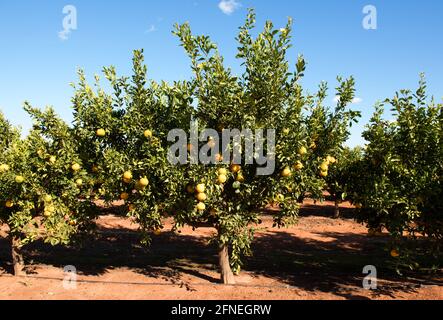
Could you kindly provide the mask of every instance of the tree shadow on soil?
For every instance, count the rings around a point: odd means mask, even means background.
[[[389,257],[385,249],[387,238],[370,239],[362,235],[325,232],[317,236],[330,238],[326,241],[299,238],[283,231],[268,232],[257,237],[253,244],[254,256],[246,259],[245,270],[252,276],[263,276],[276,280],[280,283],[302,289],[309,292],[319,292],[331,293],[350,299],[365,299],[354,294],[356,288],[361,288],[364,276],[362,272],[364,266],[371,265],[377,266],[379,281],[389,281],[386,285],[382,284],[374,294],[395,297],[396,292],[414,292],[421,284],[443,285],[443,282],[437,282],[424,278],[407,281],[397,276],[392,270],[387,268]],[[97,236],[87,239],[82,246],[72,247],[55,247],[39,242],[24,247],[26,262],[31,272],[33,267],[42,264],[62,268],[67,265],[75,265],[80,275],[101,275],[117,268],[128,268],[138,273],[173,284],[184,286],[192,291],[192,283],[186,283],[181,276],[186,275],[196,277],[210,284],[218,283],[218,279],[207,274],[217,270],[217,251],[214,245],[208,245],[208,239],[203,237],[180,235],[170,232],[166,232],[154,238],[151,247],[147,248],[139,244],[140,234],[136,231],[124,229],[106,229],[102,228]],[[10,266],[5,262],[10,260],[9,242],[0,238],[0,269],[10,270]]]
[[[443,282],[423,276],[413,280],[399,277],[390,266],[392,261],[385,249],[388,238],[369,238],[363,235],[326,232],[316,235],[326,238],[333,238],[333,241],[310,240],[301,239],[285,232],[272,232],[263,237],[257,238],[253,245],[254,257],[247,259],[247,270],[311,292],[317,291],[334,294],[350,299],[364,299],[351,293],[357,288],[362,288],[364,279],[363,268],[368,265],[376,266],[379,284],[377,290],[373,292],[374,296],[383,295],[395,298],[395,293],[399,291],[404,292],[416,292],[421,285],[443,285]]]
[[[334,215],[334,210],[335,208],[333,204],[319,203],[315,204],[304,204],[300,209],[299,217],[309,217],[311,216],[332,218]],[[356,211],[354,208],[351,208],[340,206],[340,218],[347,219],[354,219]]]

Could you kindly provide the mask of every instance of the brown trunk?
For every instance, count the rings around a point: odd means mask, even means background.
[[[339,208],[340,202],[337,200],[335,200],[334,215],[334,219],[338,219],[340,216],[340,206]]]
[[[19,276],[22,274],[24,267],[24,261],[21,249],[20,239],[19,238],[15,236],[11,236],[11,249],[12,257],[13,271],[15,276]]]
[[[229,258],[229,249],[227,245],[224,245],[220,247],[219,254],[219,263],[221,275],[221,280],[223,284],[232,285],[236,284],[234,277],[234,275],[231,268]]]

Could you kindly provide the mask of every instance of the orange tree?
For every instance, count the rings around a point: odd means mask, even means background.
[[[333,165],[331,170],[329,170],[329,174],[326,179],[327,185],[327,189],[331,196],[333,197],[335,204],[334,218],[340,218],[340,210],[339,206],[342,201],[353,199],[353,182],[357,179],[360,174],[358,169],[363,158],[363,149],[360,147],[350,148],[345,146],[338,154],[337,158],[330,156],[327,160]]]
[[[235,283],[233,273],[239,272],[242,262],[242,256],[251,254],[250,246],[254,233],[254,225],[260,223],[259,211],[270,203],[279,207],[273,212],[275,225],[280,227],[296,222],[299,206],[296,200],[308,193],[321,198],[328,167],[324,166],[328,153],[339,149],[347,137],[349,122],[359,115],[349,111],[346,107],[354,97],[354,79],[340,80],[339,93],[342,97],[334,113],[322,106],[326,95],[327,87],[324,83],[316,96],[307,95],[299,83],[305,72],[305,60],[299,56],[295,71],[291,72],[287,58],[287,51],[291,45],[291,20],[283,29],[275,30],[271,22],[266,23],[264,31],[255,39],[250,35],[255,23],[255,14],[251,11],[238,36],[239,47],[238,56],[246,70],[241,77],[234,76],[231,70],[225,66],[215,44],[206,36],[194,36],[188,24],[177,26],[175,32],[191,60],[194,77],[190,84],[195,103],[193,119],[198,121],[199,129],[213,128],[212,133],[204,132],[199,141],[188,146],[189,155],[187,164],[178,167],[182,174],[173,176],[180,178],[174,183],[181,186],[170,194],[177,201],[172,210],[178,227],[187,224],[194,226],[209,225],[218,230],[214,240],[219,248],[219,260],[222,282]],[[273,162],[276,169],[265,175],[258,175],[258,169],[263,169],[264,163],[250,160],[258,155],[246,146],[251,140],[263,142],[263,149],[268,155],[268,163]],[[219,137],[236,128],[244,133],[233,139],[220,148]],[[206,165],[196,165],[193,160],[199,153],[209,154],[213,161]],[[263,135],[259,134],[259,129],[274,129],[275,139],[270,130]],[[245,129],[251,130],[256,136],[247,135]],[[312,141],[318,142],[318,148],[313,148]],[[314,138],[309,135],[314,132],[319,134]]]
[[[442,159],[443,151],[443,105],[428,100],[426,94],[426,83],[422,77],[418,90],[414,92],[403,90],[396,94],[394,98],[385,101],[391,106],[393,120],[385,120],[383,116],[384,110],[383,105],[377,105],[375,113],[364,135],[368,143],[364,158],[359,167],[361,175],[359,180],[355,182],[356,201],[362,207],[359,213],[360,220],[367,222],[368,226],[373,229],[384,227],[397,239],[401,239],[405,233],[413,237],[420,235],[436,240],[436,247],[441,240],[443,229],[442,219],[443,205],[442,173],[443,169]],[[398,256],[397,248],[393,249],[392,256]]]
[[[2,132],[7,133],[2,138],[2,163],[0,169],[1,188],[0,194],[2,205],[0,212],[0,216],[3,222],[7,223],[10,229],[10,237],[12,241],[12,254],[15,274],[19,274],[23,266],[23,259],[20,248],[25,244],[41,238],[53,245],[68,244],[78,232],[88,228],[94,212],[94,207],[88,199],[88,179],[86,173],[81,167],[81,163],[76,151],[76,142],[69,127],[55,115],[52,109],[41,111],[26,104],[25,108],[34,120],[34,126],[30,133],[25,139],[21,139],[17,130],[11,129],[7,122],[2,119]]]
[[[306,161],[311,164],[310,169],[313,175],[329,182],[333,181],[329,176],[331,172],[337,172],[337,158],[345,152],[343,144],[347,141],[350,135],[349,129],[355,121],[356,123],[361,115],[359,111],[352,110],[348,107],[355,97],[355,81],[352,77],[345,79],[337,77],[339,84],[336,89],[337,104],[334,109],[327,107],[324,102],[328,88],[326,83],[321,84],[314,100],[309,103],[310,114],[307,119],[307,129],[308,133],[307,144],[309,152]],[[322,188],[318,188],[314,189],[310,188],[305,189],[310,195],[323,200],[323,192],[326,188],[325,184],[321,184]],[[302,197],[306,196],[302,193]]]
[[[96,76],[95,91],[87,82],[83,72],[79,71],[80,81],[75,87],[75,94],[72,100],[75,112],[74,117],[74,127],[76,138],[80,146],[80,154],[83,161],[92,174],[94,181],[94,193],[96,199],[102,198],[107,202],[124,201],[126,213],[140,224],[144,242],[149,243],[151,234],[159,232],[162,228],[162,218],[168,214],[166,209],[168,204],[174,201],[169,190],[177,188],[171,176],[175,174],[175,168],[169,165],[167,136],[171,129],[189,126],[191,118],[191,101],[187,82],[177,82],[171,85],[148,80],[142,51],[135,51],[133,61],[133,77],[117,77],[115,67],[104,68],[103,72],[112,92],[106,92],[100,85],[100,78]]]

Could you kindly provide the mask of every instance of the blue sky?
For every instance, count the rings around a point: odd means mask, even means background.
[[[391,0],[387,1],[369,0],[211,0],[111,0],[50,0],[45,1],[19,0],[0,2],[0,108],[11,121],[27,130],[32,123],[22,109],[23,101],[28,100],[35,106],[52,105],[67,122],[72,120],[70,98],[73,92],[68,83],[76,81],[76,69],[81,66],[91,78],[104,66],[115,65],[120,74],[130,74],[132,50],[144,48],[150,77],[156,80],[186,79],[191,75],[186,55],[171,32],[174,23],[190,21],[194,32],[211,35],[228,63],[238,74],[241,70],[235,58],[236,44],[234,40],[250,6],[256,9],[259,29],[269,19],[278,27],[284,27],[288,16],[294,17],[294,47],[290,52],[290,59],[294,64],[298,53],[303,53],[308,63],[304,86],[313,92],[321,80],[327,80],[333,89],[337,75],[355,76],[357,84],[357,96],[362,100],[354,108],[362,111],[363,117],[360,124],[354,127],[350,145],[362,144],[361,132],[371,115],[375,101],[393,96],[395,91],[404,88],[416,89],[419,72],[426,72],[430,93],[440,102],[443,95],[443,24],[442,20],[443,2],[439,0]],[[63,28],[62,23],[65,16],[62,11],[66,5],[74,5],[77,10],[77,30],[72,31],[67,40],[60,39],[58,34]],[[364,7],[370,4],[377,8],[377,30],[365,30],[362,25]],[[334,96],[328,98],[332,106]]]

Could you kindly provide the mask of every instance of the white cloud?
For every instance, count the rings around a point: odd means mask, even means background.
[[[157,31],[157,29],[155,25],[151,25],[145,32],[147,33],[151,33]]]
[[[235,11],[241,7],[241,3],[240,3],[236,0],[221,0],[221,1],[218,6],[221,11],[225,14],[230,15]]]
[[[363,102],[363,99],[359,97],[357,97],[352,100],[352,104],[359,104]],[[340,100],[340,96],[335,96],[333,100],[334,103],[338,103]]]

